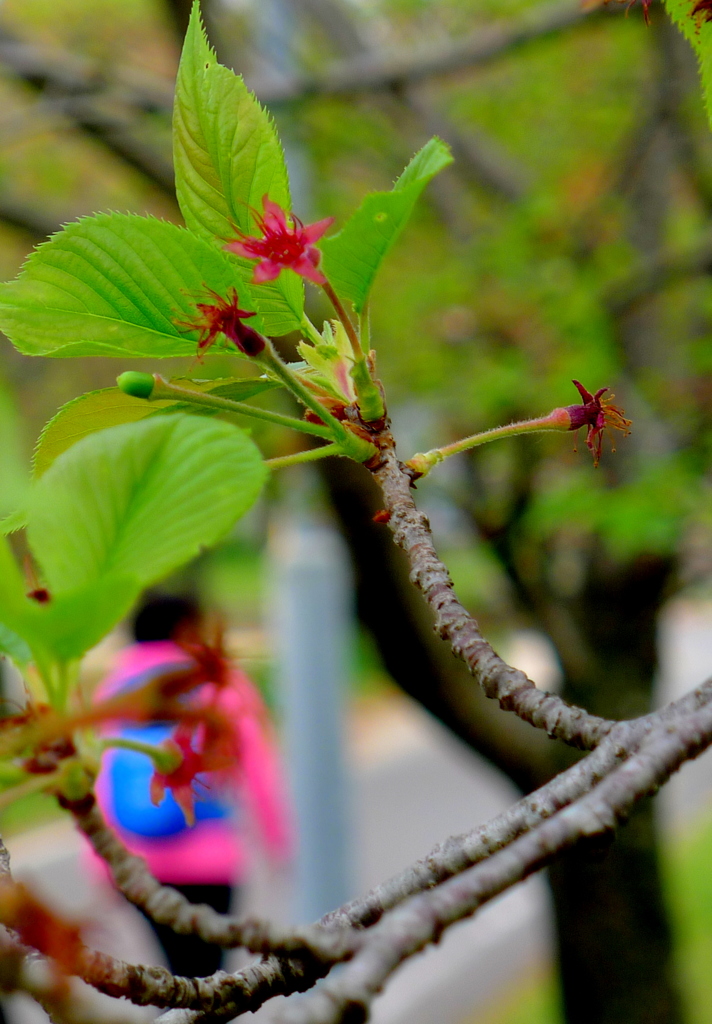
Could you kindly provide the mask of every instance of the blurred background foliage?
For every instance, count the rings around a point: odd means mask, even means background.
[[[680,281],[657,300],[657,334],[675,334],[675,343],[650,344],[644,366],[627,347],[611,308],[616,289],[652,253],[636,245],[629,201],[643,171],[634,151],[656,100],[665,46],[659,25],[646,29],[635,9],[628,16],[592,17],[588,24],[515,49],[471,72],[462,70],[413,87],[426,97],[427,119],[406,95],[411,85],[356,95],[312,95],[272,104],[292,158],[298,211],[344,219],[367,188],[387,188],[431,126],[456,133],[460,144],[489,151],[495,187],[463,162],[433,189],[379,281],[373,299],[373,334],[392,404],[428,404],[414,444],[431,444],[577,400],[569,382],[575,375],[590,387],[611,384],[635,421],[635,434],[597,471],[560,438],[538,438],[530,447],[538,469],[525,525],[544,540],[564,527],[580,537],[595,531],[617,558],[643,550],[671,553],[691,527],[707,536],[708,394],[712,371],[709,340],[712,291],[704,278]],[[46,58],[85,76],[85,93],[29,84],[1,67],[0,193],[18,214],[47,227],[99,209],[121,209],[179,217],[170,198],[72,117],[78,95],[109,116],[134,116],[131,130],[139,142],[169,160],[168,120],[162,110],[135,112],[129,94],[154,91],[165,105],[179,50],[169,5],[158,1],[4,0],[2,32],[37,47]],[[214,5],[223,48],[254,84],[279,78],[278,61],[299,79],[346,55],[311,10],[282,4],[282,42],[264,4],[261,13],[246,1]],[[348,19],[361,44],[384,53],[447,47],[447,41],[537,7],[533,3],[427,2],[349,4]],[[674,113],[697,148],[694,175],[668,154],[669,184],[657,239],[659,251],[694,246],[703,234],[712,187],[712,150],[693,78]],[[14,355],[6,373],[18,390],[28,445],[59,403],[90,387],[112,382],[119,363],[89,360],[35,365]],[[478,468],[504,505],[514,445],[477,453]],[[28,235],[5,224],[0,228],[0,272],[13,276],[28,246]],[[257,56],[265,48],[273,63],[266,73]],[[290,441],[273,435],[270,446],[280,450]]]
[[[345,218],[368,189],[388,188],[415,149],[436,133],[452,144],[457,164],[432,185],[376,286],[372,303],[373,337],[403,456],[481,429],[577,402],[572,377],[593,390],[609,384],[635,427],[595,469],[580,438],[544,434],[489,446],[436,469],[417,489],[462,596],[496,638],[521,625],[547,633],[560,662],[564,695],[598,713],[622,717],[648,708],[657,671],[656,624],[661,607],[676,592],[708,595],[711,572],[710,464],[712,459],[712,237],[712,138],[702,108],[692,53],[653,2],[649,27],[637,5],[580,6],[573,0],[203,0],[203,10],[221,59],[243,73],[272,111],[285,140],[299,216]],[[31,244],[72,218],[103,209],[127,210],[180,220],[172,195],[169,120],[171,91],[188,4],[183,0],[4,0],[0,6],[0,274],[14,276]],[[526,790],[550,777],[569,756],[488,705],[433,637],[384,529],[370,523],[379,500],[340,462],[315,481],[292,471],[274,482],[266,503],[332,504],[354,552],[363,635],[355,674],[368,685],[392,678]],[[682,1019],[657,862],[652,813],[648,807],[626,828],[602,868],[572,862],[553,873],[566,1019],[584,1024],[669,1024]],[[117,360],[31,360],[4,345],[0,397],[0,514],[19,504],[33,440],[59,405],[87,389],[111,385],[119,371],[148,365]],[[220,549],[205,556],[196,570],[204,592],[243,628],[260,624],[264,604],[264,506]],[[625,942],[601,921],[581,924],[598,895],[612,916],[623,915],[631,928]],[[268,455],[286,454],[297,441],[276,428],[253,430]],[[235,370],[231,356],[208,356],[198,375],[221,375]],[[166,374],[199,373],[189,360],[150,367]],[[603,980],[608,999],[600,1006],[581,996]],[[311,295],[314,317],[327,313]]]
[[[380,368],[394,406],[416,399],[427,406],[425,440],[432,443],[577,400],[569,381],[576,376],[592,387],[611,383],[636,421],[635,434],[597,472],[558,437],[536,439],[537,497],[528,513],[530,527],[548,538],[564,523],[599,533],[615,554],[675,550],[685,526],[707,527],[705,474],[710,442],[704,402],[712,369],[709,340],[712,293],[706,280],[680,283],[659,300],[668,343],[658,344],[649,365],[632,368],[610,309],[611,292],[646,256],[631,241],[627,198],[640,168],[630,158],[631,140],[651,111],[661,48],[634,10],[514,50],[480,69],[439,77],[427,86],[430,119],[492,146],[501,178],[516,181],[517,202],[464,180],[472,169],[461,166],[430,194],[377,284],[371,308]],[[171,199],[66,116],[73,104],[51,87],[38,90],[6,73],[2,78],[3,115],[0,121],[0,187],[4,196],[49,225],[100,209],[147,211],[177,219]],[[423,122],[393,89],[356,95],[309,97],[273,105],[296,164],[297,210],[344,218],[368,188],[387,187],[425,135]],[[168,6],[156,0],[119,2],[7,0],[2,5],[3,30],[66,61],[70,53],[79,73],[99,83],[88,95],[107,110],[126,101],[121,89],[167,92],[179,49]],[[383,49],[432,47],[538,5],[531,3],[400,2],[353,5],[348,13],[361,37]],[[16,357],[14,374],[30,440],[60,402],[93,385],[113,382],[116,367],[107,360],[76,360],[34,367]],[[712,173],[701,161],[704,188],[696,188],[673,168],[659,247],[693,245],[704,232]],[[255,51],[265,44],[265,19],[245,3],[227,3],[215,11],[236,65],[257,83]],[[286,66],[313,73],[341,54],[313,18],[302,18],[282,52]],[[168,119],[156,111],[135,118],[135,134],[169,159]],[[0,270],[13,275],[28,248],[28,236],[4,225],[0,237]],[[682,114],[690,134],[712,155],[696,88],[687,90]],[[506,454],[479,452],[480,467],[494,480],[506,476]],[[663,439],[643,421],[666,421]]]

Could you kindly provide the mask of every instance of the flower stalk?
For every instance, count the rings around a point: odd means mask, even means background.
[[[583,403],[555,409],[546,416],[514,423],[472,435],[449,445],[423,453],[418,453],[404,464],[419,478],[427,474],[433,466],[447,458],[490,441],[525,433],[554,430],[563,431],[576,431],[582,427],[586,428],[586,444],[593,457],[595,468],[601,459],[603,434],[607,430],[618,430],[626,436],[630,434],[631,421],[625,418],[624,411],[612,403],[613,396],[603,397],[610,388],[604,387],[592,394],[578,380],[572,380],[582,399]]]
[[[422,453],[418,453],[405,463],[408,468],[414,471],[418,478],[425,476],[433,467],[447,458],[471,449],[488,442],[527,433],[550,431],[571,431],[571,419],[566,409],[558,408],[545,416],[517,422],[474,434],[445,446]]]
[[[102,741],[100,749],[119,748],[139,753],[149,757],[158,771],[167,774],[175,770],[182,762],[182,758],[178,752],[162,747],[122,737],[111,737]]]
[[[364,360],[364,354],[358,334],[351,319],[333,287],[326,279],[322,285],[324,291],[334,308],[338,317],[345,329],[351,345],[355,361]]]
[[[312,462],[330,456],[340,456],[344,454],[340,444],[333,443],[316,448],[308,449],[304,451],[290,455],[265,460],[265,464],[272,469],[280,469],[295,465]]]
[[[262,199],[263,213],[252,210],[252,216],[262,237],[249,235],[242,231],[225,246],[226,250],[244,258],[257,260],[253,275],[253,283],[260,284],[276,279],[284,269],[290,269],[313,283],[321,286],[333,306],[349,340],[354,361],[352,373],[359,409],[365,422],[381,421],[385,414],[382,396],[371,375],[368,361],[361,343],[358,330],[332,285],[320,269],[321,253],[315,244],[333,222],[333,218],[328,218],[311,225],[304,225],[300,219],[282,208],[265,194]],[[275,353],[271,352],[268,340],[244,325],[241,321],[255,314],[238,308],[238,297],[235,290],[226,300],[211,292],[214,304],[198,303],[200,317],[181,326],[200,330],[199,354],[213,343],[220,330],[245,354],[268,362],[303,403],[328,424],[329,419],[304,400],[294,387],[274,365]],[[321,339],[306,317],[303,326],[312,343],[319,347]],[[358,447],[350,441],[347,448],[352,458],[363,461],[370,456],[356,454]],[[344,438],[335,430],[334,437],[343,442]],[[257,342],[250,340],[254,334]]]
[[[326,281],[323,288],[333,305],[350,343],[353,356],[353,363],[350,373],[356,395],[356,403],[364,423],[377,423],[385,418],[385,406],[382,393],[373,378],[371,364],[374,354],[369,352],[370,342],[370,323],[367,311],[360,316],[360,336],[339,298],[330,283]],[[361,340],[365,340],[365,351]]]

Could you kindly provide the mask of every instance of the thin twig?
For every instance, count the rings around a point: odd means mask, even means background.
[[[577,0],[535,8],[516,19],[481,29],[460,41],[449,41],[439,46],[418,50],[409,50],[399,54],[371,52],[350,60],[341,61],[319,77],[285,79],[277,83],[252,79],[250,83],[261,100],[268,104],[315,95],[349,94],[400,88],[482,66],[514,52],[523,46],[620,12],[620,6],[613,3],[586,11]]]
[[[684,279],[710,273],[712,269],[712,236],[708,231],[692,245],[682,250],[674,251],[663,251],[658,255],[646,260],[632,270],[629,276],[611,285],[604,296],[604,301],[612,315],[621,317],[641,301]]]

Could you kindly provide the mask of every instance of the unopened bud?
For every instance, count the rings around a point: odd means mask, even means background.
[[[439,450],[435,449],[425,453],[417,453],[405,463],[405,466],[414,473],[416,479],[425,475],[439,462],[444,458]]]
[[[145,399],[150,398],[154,389],[155,383],[154,377],[150,374],[136,371],[126,371],[117,377],[117,384],[120,390],[126,394],[133,397]]]
[[[59,789],[62,796],[71,803],[84,800],[92,791],[94,780],[92,775],[80,761],[71,761],[67,763],[63,774]]]

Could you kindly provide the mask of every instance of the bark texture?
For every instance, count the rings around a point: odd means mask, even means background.
[[[563,1003],[568,1024],[678,1024],[684,1019],[675,975],[671,929],[664,899],[659,861],[659,841],[654,804],[649,800],[641,804],[607,851],[569,852],[549,870],[554,901]],[[622,718],[648,711],[657,667],[656,622],[673,567],[670,560],[649,558],[615,568],[604,558],[594,559],[587,584],[573,606],[574,615],[590,649],[597,652],[594,665],[587,659],[589,670],[568,668],[563,695],[595,712]],[[560,651],[566,664],[566,650]]]
[[[324,479],[352,558],[356,582],[358,611],[361,621],[373,637],[385,668],[395,682],[462,740],[506,773],[523,792],[529,792],[552,774],[551,745],[543,733],[533,730],[514,716],[505,714],[473,684],[471,675],[461,663],[453,659],[449,646],[434,634],[431,615],[410,583],[407,558],[393,543],[387,526],[373,521],[374,514],[380,509],[383,501],[376,486],[365,479],[361,468],[346,460],[330,460],[322,466]]]

